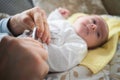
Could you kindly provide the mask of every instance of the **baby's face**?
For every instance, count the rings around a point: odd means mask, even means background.
[[[75,30],[80,37],[81,37],[87,42],[88,48],[93,48],[100,45],[101,44],[105,42],[106,39],[107,41],[108,35],[108,27],[104,20],[99,16],[95,15],[91,15],[93,16],[86,16],[80,17],[75,21],[73,25],[75,29]]]

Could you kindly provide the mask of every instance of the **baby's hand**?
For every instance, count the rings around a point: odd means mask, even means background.
[[[58,9],[61,14],[64,18],[68,18],[69,14],[70,16],[70,11],[68,9],[62,8],[60,8]]]

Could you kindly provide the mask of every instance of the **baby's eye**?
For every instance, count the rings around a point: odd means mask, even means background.
[[[92,22],[93,20],[93,24],[96,24],[96,20],[93,19]]]
[[[98,31],[97,33],[97,37],[100,37],[100,33]]]

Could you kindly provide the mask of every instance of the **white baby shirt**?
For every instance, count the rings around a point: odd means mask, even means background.
[[[74,29],[70,23],[66,21],[63,17],[59,12],[60,11],[56,10],[54,11],[49,15],[48,20],[49,27],[51,34],[51,43],[48,45],[44,44],[45,47],[48,52],[48,58],[47,62],[49,66],[49,71],[52,72],[58,72],[65,71],[72,68],[73,67],[79,64],[83,59],[86,56],[87,52],[87,47],[86,43],[82,38],[78,36],[74,30]]]

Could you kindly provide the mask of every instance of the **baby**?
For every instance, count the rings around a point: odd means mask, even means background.
[[[108,29],[108,27],[104,20],[99,16],[97,15],[93,15],[89,16],[80,17],[73,23],[73,27],[74,27],[76,33],[86,41],[88,48],[95,48],[101,45],[106,42],[108,38],[108,32],[109,34]]]
[[[108,26],[104,19],[101,17],[97,15],[91,15],[87,16],[80,16],[74,21],[73,26],[75,30],[76,33],[86,41],[88,48],[94,48],[98,47],[107,41],[108,37],[109,29],[108,31]],[[66,18],[67,16],[68,18],[69,12],[67,9],[59,8],[60,13]]]
[[[95,48],[101,45],[107,41],[108,37],[108,27],[104,20],[99,16],[95,15],[87,16],[82,16],[78,17],[76,21],[75,20],[73,24],[71,24],[64,18],[67,18],[69,14],[69,12],[68,10],[63,8],[59,8],[54,11],[49,15],[48,20],[49,27],[51,34],[51,42],[49,45],[43,44],[45,48],[48,52],[48,62],[47,60],[49,67],[49,71],[52,72],[58,72],[65,71],[77,65],[83,60],[87,53],[88,48]],[[34,30],[32,36],[37,35],[35,29]]]

